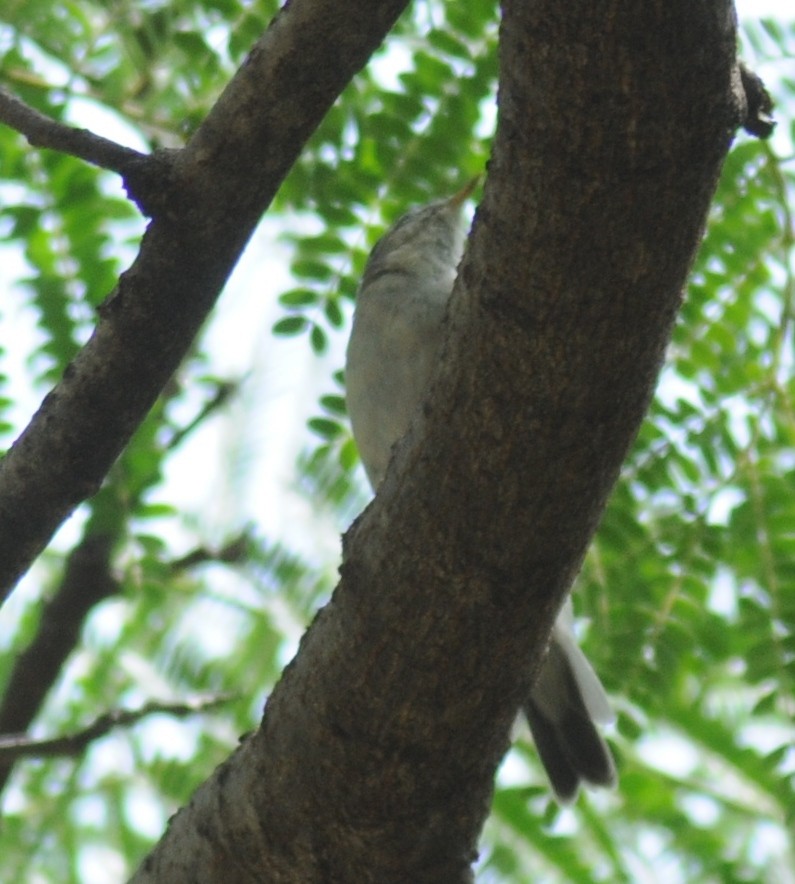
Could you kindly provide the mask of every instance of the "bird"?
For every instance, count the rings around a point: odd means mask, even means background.
[[[357,293],[352,329],[347,347],[345,373],[347,408],[354,437],[366,475],[375,493],[383,480],[396,442],[406,433],[414,413],[424,400],[440,353],[444,330],[444,320],[466,240],[465,204],[478,183],[477,177],[452,196],[410,209],[391,226],[371,250]],[[567,598],[554,624],[547,652],[531,689],[522,706],[537,750],[557,800],[565,805],[575,800],[582,784],[613,787],[617,778],[613,755],[596,725],[612,722],[613,714],[602,684],[574,638],[571,600]]]

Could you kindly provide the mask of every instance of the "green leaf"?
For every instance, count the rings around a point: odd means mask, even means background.
[[[281,336],[293,336],[301,333],[310,325],[309,321],[303,316],[289,316],[277,321],[273,326],[273,334]]]
[[[311,306],[317,303],[318,299],[318,295],[312,290],[301,288],[297,288],[281,294],[278,299],[281,305],[292,308]]]
[[[339,423],[328,418],[315,417],[308,420],[308,425],[311,430],[323,439],[330,441],[340,436],[343,432],[343,428]]]

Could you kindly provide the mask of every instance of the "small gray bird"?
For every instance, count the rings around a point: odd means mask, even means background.
[[[394,443],[406,433],[413,415],[425,397],[441,347],[444,318],[464,246],[466,230],[462,207],[477,183],[477,179],[455,195],[407,212],[388,230],[371,251],[359,289],[346,363],[347,404],[354,436],[368,478],[375,491],[384,478]],[[557,798],[564,803],[575,799],[581,782],[610,787],[617,780],[611,752],[593,723],[612,721],[612,713],[601,683],[575,641],[571,629],[571,607],[568,601],[554,624],[549,650],[532,690],[523,707],[539,753]]]

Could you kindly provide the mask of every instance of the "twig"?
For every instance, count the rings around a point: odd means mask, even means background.
[[[228,402],[237,393],[243,381],[219,381],[212,396],[202,407],[198,414],[185,426],[175,430],[170,439],[164,444],[169,451],[175,449],[192,432],[204,421]]]
[[[101,168],[116,172],[122,177],[126,191],[144,215],[154,217],[168,211],[180,189],[175,172],[175,159],[180,151],[168,149],[157,150],[150,154],[145,154],[98,135],[86,129],[72,127],[52,119],[32,108],[0,85],[0,121],[22,134],[32,146],[52,149],[81,159]]]
[[[219,549],[212,549],[205,547],[198,547],[185,555],[171,562],[170,567],[173,572],[180,572],[207,562],[219,562],[227,564],[233,564],[244,560],[247,556],[253,542],[252,535],[248,531],[244,531]]]
[[[77,756],[92,742],[104,736],[115,727],[133,725],[146,716],[154,714],[166,714],[178,717],[183,717],[212,708],[230,700],[230,695],[196,698],[179,703],[171,704],[151,702],[136,710],[113,710],[102,715],[81,731],[52,739],[33,739],[24,734],[0,735],[0,760],[7,763],[21,757]]]
[[[28,105],[0,86],[0,121],[21,133],[32,146],[48,148],[72,155],[100,167],[126,175],[131,166],[147,160],[147,155],[81,128],[71,127],[50,118]]]

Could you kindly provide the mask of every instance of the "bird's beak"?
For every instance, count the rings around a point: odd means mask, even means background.
[[[460,207],[473,192],[481,180],[481,174],[472,179],[460,190],[450,198],[449,203],[451,207],[456,208]]]

